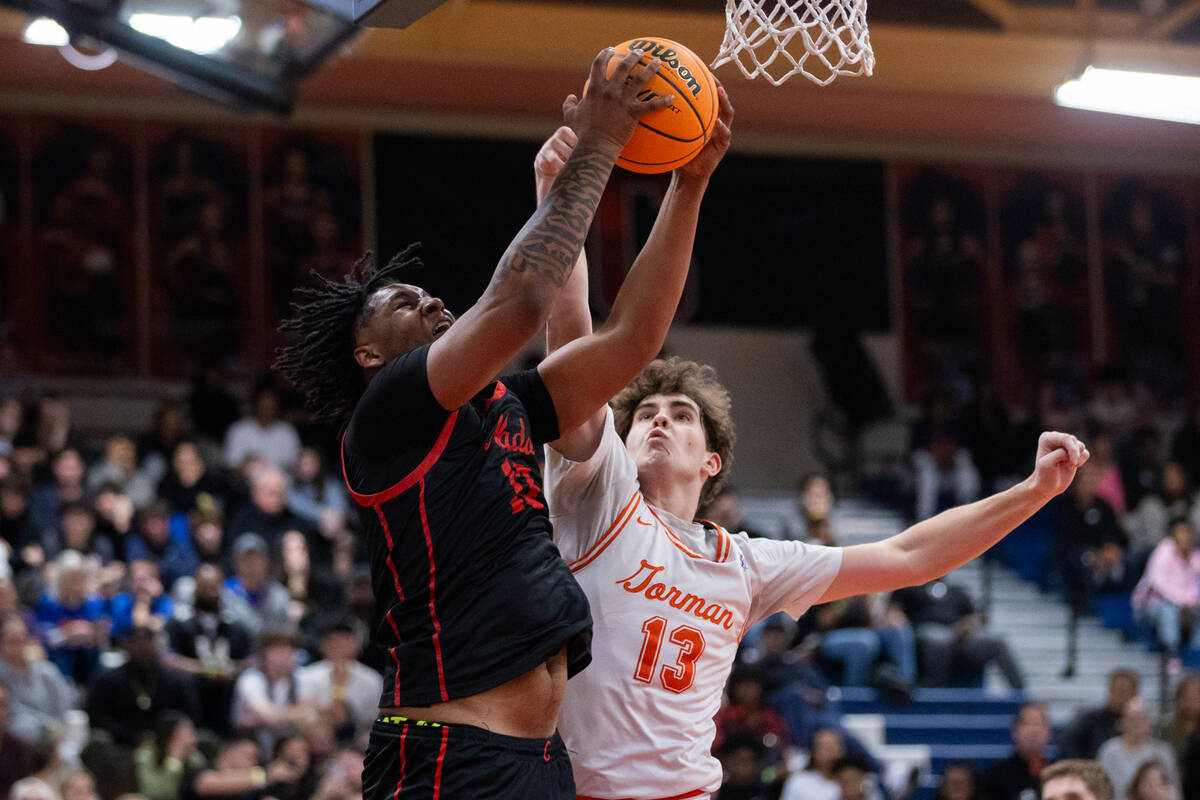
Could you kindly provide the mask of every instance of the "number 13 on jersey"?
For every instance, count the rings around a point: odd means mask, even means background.
[[[691,687],[695,676],[695,664],[705,649],[705,640],[701,631],[688,625],[679,625],[671,631],[668,640],[680,648],[675,664],[664,664],[661,669],[660,680],[664,688],[675,693],[682,693]],[[653,683],[668,622],[665,617],[655,616],[644,621],[642,628],[644,636],[634,675],[635,680],[649,684]]]

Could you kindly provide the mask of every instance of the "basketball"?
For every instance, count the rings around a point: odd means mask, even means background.
[[[706,64],[688,48],[674,41],[659,37],[643,37],[617,44],[606,73],[610,76],[624,56],[631,50],[639,49],[645,52],[639,64],[644,65],[658,57],[662,62],[657,75],[650,80],[642,94],[643,100],[658,95],[675,94],[675,100],[668,108],[642,116],[634,133],[617,160],[618,165],[630,171],[649,174],[667,172],[687,163],[698,154],[707,141],[717,117],[719,104],[716,83]]]

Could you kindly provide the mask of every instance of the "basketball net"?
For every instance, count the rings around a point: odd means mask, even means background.
[[[727,28],[720,52],[711,66],[715,68],[733,60],[749,79],[762,75],[776,87],[795,73],[801,73],[819,85],[827,85],[839,75],[856,76],[872,74],[874,63],[866,17],[867,0],[726,0]]]

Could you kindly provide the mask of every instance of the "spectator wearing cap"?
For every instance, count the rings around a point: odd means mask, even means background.
[[[32,640],[24,620],[18,614],[8,614],[0,618],[0,686],[6,687],[12,712],[11,721],[6,727],[10,732],[28,743],[36,742],[58,729],[67,711],[75,707],[77,700],[76,690],[55,666],[45,659],[40,647]]]
[[[239,677],[235,687],[231,714],[233,728],[252,734],[264,751],[271,752],[278,740],[286,736],[298,725],[302,726],[314,722],[317,718],[314,704],[301,698],[299,691],[299,677],[297,644],[292,634],[280,632],[264,633],[260,640],[260,661],[258,667],[248,669]]]
[[[179,711],[194,720],[200,716],[200,708],[194,685],[189,676],[163,666],[155,632],[148,627],[135,627],[126,634],[123,644],[126,660],[121,666],[102,672],[88,689],[88,710],[91,726],[107,731],[119,745],[132,748],[139,744],[143,735],[152,730],[161,712],[167,709]]]
[[[224,586],[240,603],[240,609],[243,621],[253,634],[257,635],[266,630],[284,630],[293,626],[289,614],[290,597],[285,587],[271,577],[267,542],[256,533],[243,533],[234,541],[234,574],[225,580]]]
[[[298,698],[316,707],[323,718],[335,725],[340,739],[356,739],[368,732],[377,714],[383,687],[382,677],[378,672],[356,661],[359,643],[353,628],[347,620],[326,625],[321,637],[322,660],[300,669],[298,675]]]
[[[35,609],[39,638],[46,647],[48,656],[64,675],[81,685],[89,681],[97,668],[99,659],[99,644],[108,626],[104,600],[99,595],[88,590],[89,569],[84,557],[74,551],[68,550],[61,553],[53,563],[57,574],[53,590],[43,594]]]
[[[179,577],[192,574],[199,562],[190,542],[190,536],[172,534],[169,508],[163,501],[156,501],[141,512],[138,532],[129,539],[126,548],[126,557],[128,561],[149,560],[156,561],[160,566],[162,584],[169,590]]]
[[[202,708],[202,717],[195,721],[204,727],[222,734],[227,731],[235,681],[247,667],[253,652],[253,636],[238,616],[227,609],[228,590],[222,588],[223,577],[219,567],[202,563],[191,580],[193,587],[189,602],[178,606],[176,616],[166,624],[168,651],[164,656],[164,664],[195,677]]]

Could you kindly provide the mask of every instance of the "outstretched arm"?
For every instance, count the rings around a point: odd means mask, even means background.
[[[633,73],[641,53],[633,50],[607,78],[605,72],[613,49],[607,48],[592,63],[589,92],[581,101],[570,95],[564,105],[565,120],[578,134],[578,143],[542,203],[505,252],[484,295],[430,347],[427,365],[428,382],[436,400],[445,408],[455,408],[477,394],[544,324],[550,307],[575,262],[615,160],[643,114],[668,106],[671,96],[642,101],[636,95],[659,68],[656,61]]]
[[[546,351],[548,355],[569,342],[592,333],[593,328],[588,299],[589,281],[585,248],[581,248],[579,256],[564,287],[553,304],[546,324]],[[578,141],[578,137],[570,127],[562,126],[543,144],[535,158],[534,165],[536,197],[539,205],[549,193],[555,179],[565,165]]]
[[[660,351],[681,296],[691,258],[700,204],[710,177],[730,145],[733,108],[723,87],[718,86],[720,112],[710,141],[695,159],[673,172],[669,188],[647,242],[635,260],[618,293],[608,320],[594,334],[586,335],[591,326],[587,303],[586,277],[556,304],[548,330],[550,355],[539,369],[555,403],[562,437],[551,445],[570,460],[583,461],[593,454],[602,434],[605,404],[631,380]]]
[[[1007,490],[971,504],[951,509],[919,523],[897,535],[878,542],[845,548],[840,571],[819,602],[826,602],[865,593],[888,591],[933,580],[979,556],[1068,487],[1077,469],[1091,456],[1085,445],[1069,433],[1047,432],[1040,436],[1034,472],[1026,480]]]

